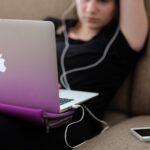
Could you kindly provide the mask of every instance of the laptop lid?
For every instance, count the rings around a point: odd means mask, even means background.
[[[58,88],[57,62],[56,59],[56,52],[55,33],[54,26],[51,22],[47,21],[22,20],[17,20],[1,19],[0,22],[0,103],[16,105],[17,106],[21,106],[35,108],[40,108],[46,111],[50,112],[59,113],[59,106],[58,95],[59,97]]]
[[[98,95],[98,93],[88,92],[75,91],[71,90],[58,90],[58,82],[57,63],[56,50],[55,31],[53,23],[49,21],[20,20],[2,19],[0,21],[0,103],[31,108],[41,109],[45,112],[56,113],[64,112],[72,107],[72,105],[79,104],[94,97]],[[66,99],[71,99],[71,101],[67,103],[60,106],[59,96]]]

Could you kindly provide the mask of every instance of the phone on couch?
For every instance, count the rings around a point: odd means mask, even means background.
[[[130,130],[133,135],[138,139],[141,141],[148,141],[146,142],[150,141],[150,127],[138,127],[134,128],[131,128]]]

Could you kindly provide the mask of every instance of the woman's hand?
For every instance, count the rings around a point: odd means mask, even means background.
[[[61,84],[59,82],[58,84],[58,88],[60,89],[61,88]]]

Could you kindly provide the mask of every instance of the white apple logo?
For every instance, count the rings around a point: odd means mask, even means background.
[[[2,58],[2,54],[0,54],[0,72],[5,72],[6,71],[5,60],[6,59]]]

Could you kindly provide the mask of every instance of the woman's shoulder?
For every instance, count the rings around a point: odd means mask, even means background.
[[[56,31],[58,31],[59,34],[59,29],[60,31],[63,30],[63,22],[64,24],[63,20],[59,19],[60,18],[51,17],[47,17],[42,20],[47,21],[52,21],[54,23]],[[65,19],[65,22],[67,29],[71,27],[72,26],[74,26],[77,22],[77,20],[75,19]]]
[[[143,46],[139,49],[141,50],[138,51],[137,52],[128,40],[126,36],[124,35],[124,31],[123,33],[121,27],[120,29],[120,24],[118,20],[115,20],[109,24],[105,29],[104,31],[104,35],[110,40],[110,39],[114,39],[112,43],[113,47],[117,47],[115,48],[123,51],[123,48],[125,53],[126,53],[130,52],[128,53],[133,53],[138,54],[140,52],[141,53],[145,52],[147,44],[148,44],[148,37],[149,37],[148,33],[144,43],[143,42]]]

